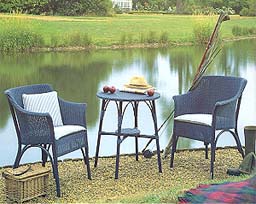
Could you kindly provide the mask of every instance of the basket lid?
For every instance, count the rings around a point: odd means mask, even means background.
[[[26,166],[20,166],[20,167],[13,169],[8,169],[3,172],[2,175],[5,178],[14,179],[19,180],[28,178],[40,175],[48,174],[51,170],[49,168],[45,167]]]

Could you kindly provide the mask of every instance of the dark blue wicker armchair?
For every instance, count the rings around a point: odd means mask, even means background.
[[[32,85],[19,87],[6,90],[5,93],[7,96],[11,112],[14,122],[18,139],[18,150],[14,165],[14,168],[18,167],[22,156],[26,150],[32,147],[39,147],[42,151],[42,163],[43,167],[49,156],[51,162],[56,185],[57,196],[60,197],[60,188],[58,168],[58,159],[56,158],[79,149],[81,149],[87,170],[88,178],[91,179],[88,151],[88,145],[86,123],[85,112],[86,114],[86,104],[83,104],[68,102],[60,98],[55,99],[59,102],[60,113],[63,124],[63,126],[54,127],[52,117],[47,113],[38,113],[25,110],[22,97],[26,94],[35,94],[48,93],[53,91],[52,87],[47,84],[40,84],[36,85]],[[60,131],[63,127],[65,132]]]
[[[208,158],[208,144],[211,144],[211,163],[210,168],[211,178],[213,178],[216,144],[219,137],[223,132],[230,132],[233,136],[237,144],[238,151],[244,156],[243,150],[238,136],[237,127],[237,121],[242,94],[247,82],[245,79],[236,77],[214,76],[204,76],[194,90],[190,91],[186,94],[175,96],[173,97],[175,105],[173,135],[173,141],[172,145],[170,167],[173,167],[174,156],[179,136],[204,142],[205,146],[205,158]],[[215,130],[221,130],[217,136],[215,134]]]

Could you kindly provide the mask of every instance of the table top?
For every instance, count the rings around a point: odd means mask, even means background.
[[[116,92],[112,94],[113,93],[105,93],[101,91],[97,93],[97,97],[101,98],[102,99],[108,100],[121,101],[150,101],[155,100],[159,98],[160,98],[160,94],[157,92],[155,92],[153,96],[149,96],[145,94],[141,94],[126,92],[121,91],[117,90]]]

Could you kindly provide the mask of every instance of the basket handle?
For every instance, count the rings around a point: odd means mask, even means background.
[[[23,170],[19,172],[13,172],[11,173],[15,176],[19,176],[26,173],[27,172],[31,169],[31,165],[28,165],[30,166],[26,166],[28,167]]]

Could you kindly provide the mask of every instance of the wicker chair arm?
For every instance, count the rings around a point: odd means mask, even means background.
[[[232,98],[222,101],[220,101],[216,102],[213,112],[213,126],[214,126],[218,129],[225,127],[234,128],[236,124],[237,121],[236,120],[237,102],[238,98],[236,97],[232,97]]]
[[[185,94],[173,96],[174,103],[175,107],[175,110],[174,117],[184,114],[195,113],[197,112],[196,105],[197,98],[198,96],[191,91]]]
[[[221,101],[217,101],[215,105],[215,108],[219,107],[217,106],[222,106],[227,105],[235,101],[237,101],[238,97],[239,96],[235,96],[231,98],[226,100]]]
[[[59,101],[62,118],[64,124],[67,125],[80,125],[86,127],[86,104],[84,103],[77,103],[64,100],[60,98],[59,97]]]
[[[14,106],[17,117],[19,121],[19,122],[21,141],[24,144],[50,144],[54,142],[54,133],[53,124],[51,116],[47,113],[39,113],[27,111],[23,109],[18,106]]]

